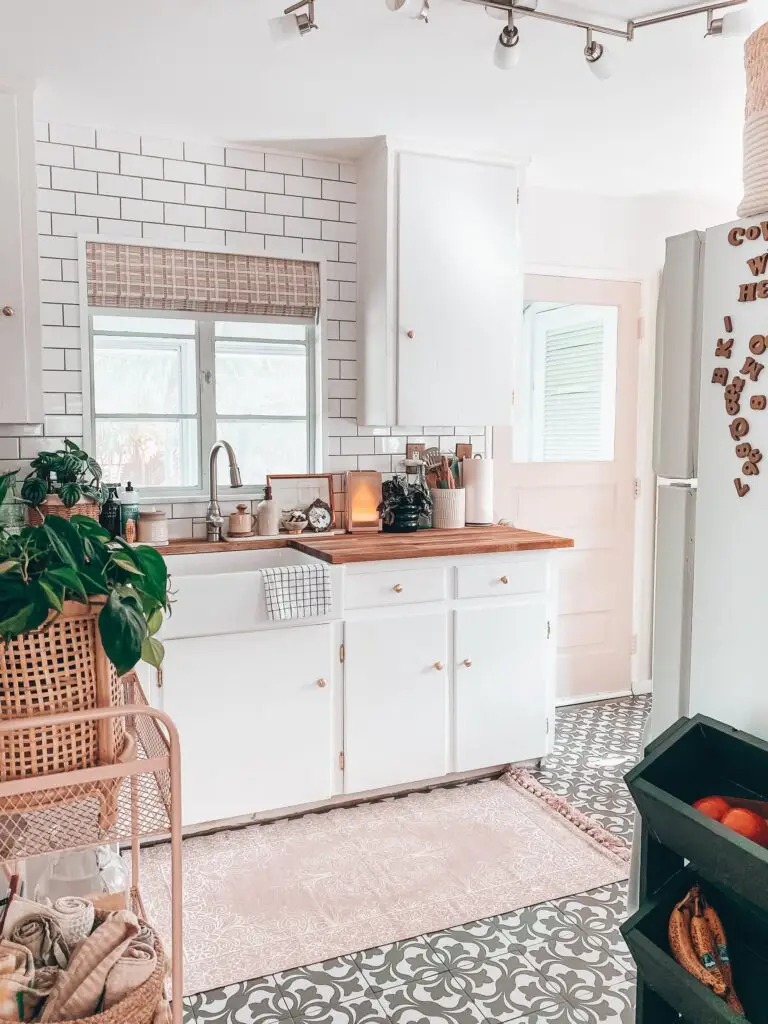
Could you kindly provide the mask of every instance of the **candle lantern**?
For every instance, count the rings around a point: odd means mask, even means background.
[[[347,531],[351,533],[364,532],[378,532],[381,528],[378,507],[382,499],[382,477],[379,471],[349,471],[346,475],[346,517]]]

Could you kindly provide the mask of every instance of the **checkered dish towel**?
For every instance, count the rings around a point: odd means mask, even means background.
[[[329,615],[331,610],[331,587],[330,574],[327,564],[317,563],[262,569],[262,575],[264,583],[268,617],[273,620],[299,619]]]

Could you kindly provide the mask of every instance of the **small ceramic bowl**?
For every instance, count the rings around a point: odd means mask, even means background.
[[[304,521],[284,521],[282,525],[286,532],[293,534],[299,534],[307,527],[308,523],[305,519]]]

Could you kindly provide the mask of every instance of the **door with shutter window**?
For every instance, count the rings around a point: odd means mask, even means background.
[[[523,326],[516,355],[514,427],[494,429],[494,456],[497,462],[496,513],[518,526],[570,536],[576,541],[573,550],[560,552],[557,697],[564,701],[630,690],[631,684],[634,509],[640,296],[639,283],[533,276],[526,277]]]

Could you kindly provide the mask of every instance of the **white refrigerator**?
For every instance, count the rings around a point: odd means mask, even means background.
[[[653,658],[653,707],[648,738],[655,736],[682,715],[703,713],[768,739],[768,214],[668,239],[661,289],[657,330],[654,468],[658,475]]]

